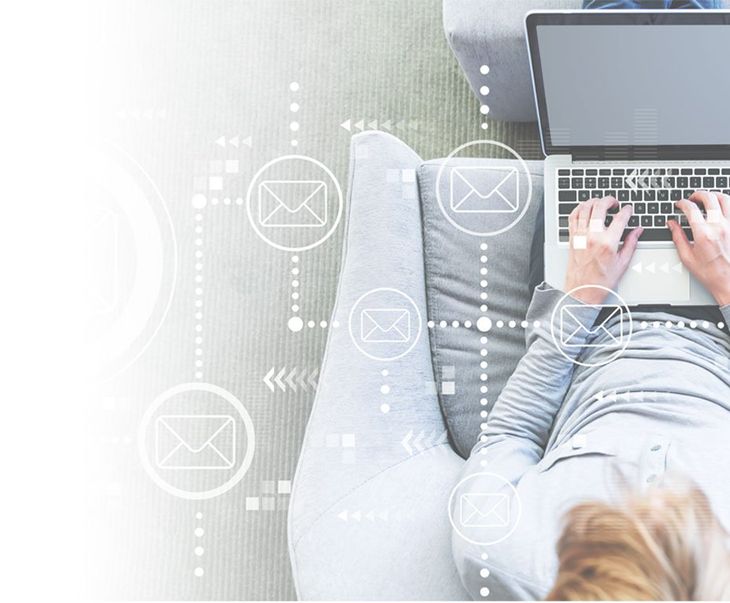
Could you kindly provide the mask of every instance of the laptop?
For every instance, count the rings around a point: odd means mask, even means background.
[[[730,194],[730,41],[730,11],[711,10],[663,11],[609,11],[531,11],[526,18],[526,30],[545,166],[545,280],[558,287],[564,282],[569,249],[568,216],[578,204],[595,197],[615,196],[621,204],[634,206],[629,228],[641,226],[645,229],[634,257],[616,293],[628,304],[714,305],[711,294],[689,274],[680,261],[666,225],[669,218],[678,219],[691,239],[691,229],[674,203],[698,190],[714,190]]]

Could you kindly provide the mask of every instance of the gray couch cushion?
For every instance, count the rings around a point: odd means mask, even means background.
[[[425,162],[418,171],[418,176],[423,218],[424,253],[428,318],[435,323],[429,330],[435,375],[441,405],[456,451],[466,458],[477,440],[482,422],[480,398],[486,397],[489,410],[525,351],[524,330],[520,325],[525,316],[532,293],[528,285],[530,252],[534,233],[536,217],[542,206],[543,190],[543,162],[526,162],[533,181],[532,202],[520,221],[504,233],[487,237],[478,237],[461,231],[448,221],[438,202],[435,187],[443,160]],[[520,167],[516,160],[464,159],[449,160],[439,184],[443,201],[449,197],[450,179],[446,174],[456,167]],[[494,326],[486,334],[487,342],[483,347],[479,339],[486,335],[476,329],[476,320],[480,317],[481,291],[487,292],[487,314]],[[498,214],[483,214],[481,228],[496,230],[498,220],[506,218]],[[487,394],[480,393],[482,371],[487,374]],[[525,190],[526,178],[520,169],[521,190]],[[480,275],[480,268],[486,264],[488,271],[486,277]],[[486,372],[479,367],[482,359],[487,361]],[[488,262],[484,265],[479,259],[484,253]],[[486,346],[487,355],[484,359],[479,353]],[[488,243],[486,252],[479,248],[483,242]],[[483,289],[479,281],[486,278],[487,286]],[[449,384],[455,382],[455,391],[451,393]],[[468,319],[472,324],[468,329],[463,326]],[[509,326],[511,319],[518,323],[513,327]],[[496,326],[500,320],[504,321],[504,327]],[[459,321],[459,327],[452,326],[453,321]],[[448,326],[442,327],[440,322],[445,320]]]

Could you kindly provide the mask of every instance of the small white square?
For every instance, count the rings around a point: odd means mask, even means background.
[[[403,169],[402,172],[402,183],[414,183],[416,180],[416,171],[413,169]]]
[[[275,511],[275,498],[271,497],[264,497],[261,501],[261,509],[264,511]]]
[[[279,494],[287,494],[291,493],[291,480],[279,480],[277,485],[277,489]]]
[[[220,160],[211,160],[209,163],[209,174],[218,174],[222,173],[223,169],[223,162]]]
[[[340,446],[340,434],[326,434],[326,447],[331,448],[336,448]]]
[[[347,434],[342,434],[342,448],[355,448],[355,434],[349,433]]]
[[[223,178],[218,176],[214,176],[209,178],[208,186],[209,184],[209,190],[214,191],[218,191],[223,189]]]
[[[260,501],[259,497],[245,497],[245,509],[248,511],[258,511],[260,508]]]
[[[228,173],[234,173],[234,174],[239,172],[239,160],[225,160],[225,172]]]
[[[388,169],[386,172],[386,181],[389,183],[394,183],[398,181],[399,177],[399,170],[395,169]]]
[[[722,212],[718,209],[709,209],[706,213],[707,219],[706,217],[707,223],[713,224],[717,224],[721,222],[722,218]]]
[[[587,249],[587,237],[579,235],[573,237],[573,248],[577,250]]]
[[[451,381],[446,381],[448,382],[442,382],[442,394],[445,395],[454,395],[455,393],[455,382]]]
[[[442,367],[442,379],[449,380],[453,380],[455,377],[455,366],[451,365],[447,365]]]
[[[603,232],[604,228],[604,221],[596,218],[591,218],[589,224],[589,232]]]

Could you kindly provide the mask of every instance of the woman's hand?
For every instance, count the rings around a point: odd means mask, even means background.
[[[614,290],[627,269],[643,229],[638,227],[629,233],[620,249],[620,240],[633,211],[630,205],[623,207],[613,218],[609,228],[605,227],[606,216],[609,209],[619,203],[614,197],[605,197],[601,199],[593,199],[580,203],[569,216],[570,248],[565,285],[565,291],[570,292],[578,287],[595,284],[599,287],[589,287],[573,292],[572,296],[588,304],[601,304],[609,294],[600,287]]]
[[[709,291],[720,306],[730,304],[730,196],[716,192],[698,191],[691,195],[689,200],[683,199],[676,204],[687,217],[692,231],[694,243],[690,243],[680,225],[675,220],[669,220],[668,225],[681,260],[687,268],[705,287]],[[706,217],[702,215],[697,203],[704,205]]]

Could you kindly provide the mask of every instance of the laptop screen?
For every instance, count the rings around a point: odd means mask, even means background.
[[[545,23],[534,26],[533,36],[539,55],[536,62],[533,47],[533,69],[539,68],[539,75],[535,74],[536,94],[546,152],[552,154],[566,151],[610,158],[612,149],[624,157],[627,151],[635,157],[662,156],[661,149],[693,154],[716,157],[720,147],[730,145],[730,68],[725,64],[730,56],[730,24],[647,22],[645,14],[643,23]]]

